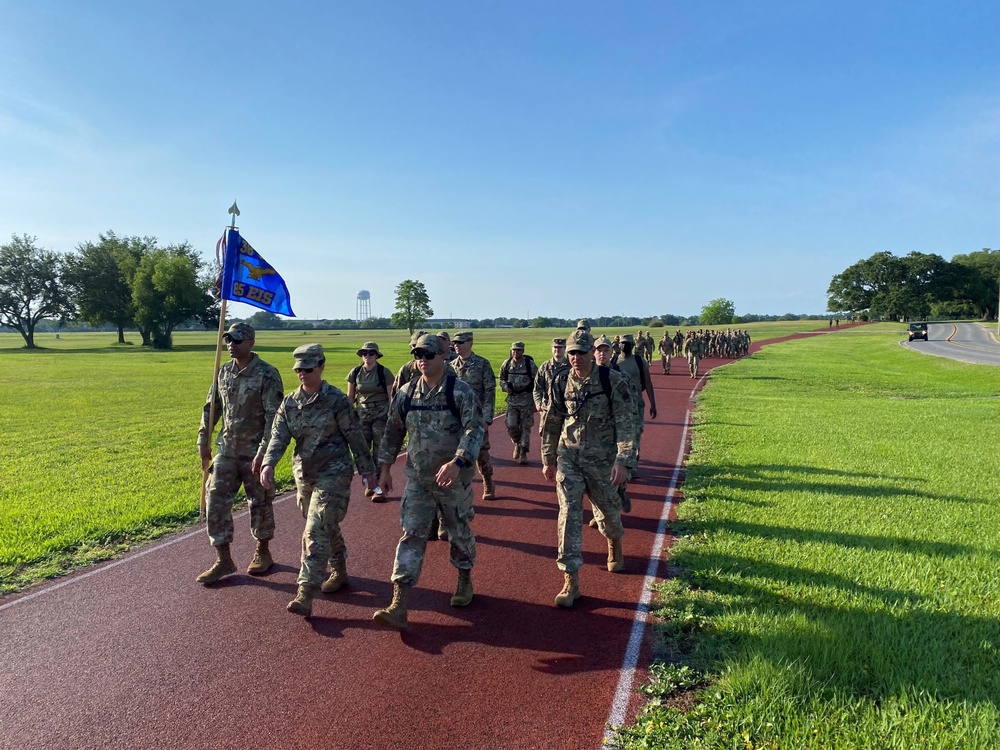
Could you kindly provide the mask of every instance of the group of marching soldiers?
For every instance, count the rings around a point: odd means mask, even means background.
[[[473,331],[417,333],[410,340],[411,359],[394,375],[376,361],[383,356],[375,342],[366,342],[357,353],[362,362],[349,373],[347,394],[323,379],[326,357],[321,344],[299,346],[292,354],[299,387],[284,396],[280,373],[254,353],[255,329],[237,322],[223,335],[231,360],[221,367],[204,407],[197,443],[206,472],[208,533],[217,559],[197,580],[209,586],[237,570],[229,549],[233,536],[232,504],[241,485],[249,501],[251,531],[258,545],[246,573],[265,575],[274,564],[268,545],[274,534],[274,468],[294,439],[293,469],[299,507],[305,519],[297,595],[286,608],[307,617],[318,592],[333,594],[348,584],[347,548],[339,526],[346,515],[354,470],[363,477],[366,498],[383,503],[394,487],[391,468],[406,443],[405,485],[400,506],[402,533],[394,555],[392,603],[374,614],[376,622],[397,629],[406,628],[408,594],[419,578],[428,540],[446,539],[459,580],[451,606],[467,606],[473,599],[471,572],[477,554],[470,523],[474,515],[472,482],[476,468],[483,479],[483,501],[497,498],[488,428],[493,418],[497,378],[490,361],[473,352]],[[594,514],[591,523],[608,541],[607,569],[614,573],[624,568],[622,512],[632,509],[626,485],[638,477],[638,460],[648,398],[650,419],[657,413],[650,373],[653,336],[647,334],[594,337],[585,319],[565,338],[552,339],[552,357],[538,366],[517,341],[500,368],[499,385],[508,398],[505,420],[515,462],[527,464],[536,413],[539,417],[542,475],[554,484],[559,504],[557,565],[565,579],[554,604],[571,608],[580,595],[579,572],[582,566],[583,495],[587,494]],[[663,334],[658,347],[665,375],[670,373],[670,358],[680,350],[688,356],[693,377],[701,355],[739,356],[750,343],[745,332],[701,331],[684,336]],[[214,456],[209,445],[215,416],[222,424]]]

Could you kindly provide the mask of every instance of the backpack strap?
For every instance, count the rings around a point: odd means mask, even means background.
[[[414,386],[418,379],[414,378],[402,387],[404,398],[402,408],[402,415],[404,423],[409,412],[413,409],[420,411],[440,411],[447,408],[457,419],[461,420],[461,413],[457,405],[454,393],[455,389],[455,384],[457,377],[453,374],[448,374],[446,378],[445,386],[446,406],[434,405],[412,405]]]
[[[386,368],[381,364],[376,362],[376,367],[378,380],[380,388],[385,391],[387,387]]]

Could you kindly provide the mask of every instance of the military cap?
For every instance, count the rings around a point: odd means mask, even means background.
[[[376,358],[382,358],[384,355],[380,352],[379,347],[377,343],[369,341],[364,344],[362,348],[357,351],[357,355],[360,357],[363,351],[375,351]]]
[[[306,369],[318,367],[325,362],[325,355],[322,345],[318,343],[313,343],[300,346],[293,351],[293,357],[295,361],[294,367],[297,369]]]
[[[450,341],[450,336],[448,332],[443,330],[437,333],[437,336],[447,341]]]
[[[594,347],[597,348],[602,346],[606,346],[610,348],[612,344],[611,340],[605,335],[602,335],[596,339],[594,343]]]
[[[587,331],[583,329],[577,329],[567,339],[567,353],[580,352],[588,352],[593,348],[594,342],[593,336]]]
[[[422,336],[427,334],[427,332],[423,330],[418,330],[411,335],[410,340],[410,344],[411,350],[414,346],[416,341]]]
[[[578,320],[576,328],[579,330],[585,330],[589,332],[591,330],[591,326],[589,320],[585,318]]]
[[[454,337],[454,343],[461,343],[473,341],[474,337],[472,331],[457,331]]]
[[[238,322],[231,325],[222,338],[227,342],[233,341],[238,343],[250,339],[255,339],[255,331],[252,326],[244,322]]]
[[[424,333],[411,343],[411,352],[420,349],[438,354],[445,354],[446,348],[439,337],[433,334]]]
[[[566,338],[552,338],[552,346],[566,347]]]
[[[632,334],[623,334],[621,337],[621,343],[630,343],[634,344],[634,338]]]
[[[523,342],[516,341],[511,344],[511,350],[521,350],[523,351],[525,347]]]

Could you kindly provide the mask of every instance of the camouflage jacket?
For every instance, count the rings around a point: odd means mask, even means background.
[[[623,357],[618,360],[617,364],[621,372],[628,376],[628,385],[634,400],[633,406],[641,416],[646,406],[643,396],[643,378],[640,373],[640,368],[645,377],[647,384],[649,375],[647,364],[636,355]]]
[[[538,411],[543,411],[548,408],[551,397],[551,386],[557,374],[570,368],[568,358],[564,357],[561,361],[552,358],[543,363],[538,369],[535,379],[533,394],[534,403]]]
[[[462,458],[468,465],[459,472],[463,480],[470,481],[483,439],[484,423],[482,408],[471,387],[456,377],[453,397],[461,418],[456,417],[449,408],[446,396],[446,380],[450,373],[447,369],[439,384],[429,389],[422,378],[416,378],[401,389],[393,399],[378,459],[381,465],[391,465],[402,446],[404,438],[408,433],[406,475],[419,483],[432,482],[441,466],[457,457]],[[406,410],[409,395],[409,411]]]
[[[356,412],[342,391],[323,380],[319,389],[315,394],[308,394],[300,387],[286,396],[277,410],[263,465],[274,467],[285,452],[292,438],[296,440],[293,461],[300,468],[303,479],[312,483],[322,474],[330,471],[352,473],[351,456],[360,474],[374,473],[375,467]]]
[[[507,359],[501,366],[499,380],[502,391],[506,393],[508,405],[521,407],[532,405],[534,384],[538,369],[533,360],[527,355],[523,355],[520,363],[515,362],[512,357]]]
[[[496,378],[492,366],[488,360],[472,352],[468,360],[463,360],[460,356],[447,364],[460,380],[470,385],[480,402],[485,422],[488,425],[492,423],[495,410],[496,388]]]
[[[600,378],[600,368],[595,364],[588,378],[579,378],[570,370],[558,377],[553,385],[551,406],[543,421],[541,454],[545,466],[556,464],[557,457],[576,452],[579,460],[627,464],[634,458],[634,408],[628,386],[621,373],[612,370],[608,372],[611,389],[611,399],[605,394]]]
[[[217,441],[219,454],[231,458],[250,458],[263,454],[267,446],[275,414],[283,395],[283,384],[278,370],[254,353],[247,367],[240,370],[233,359],[220,366],[217,381],[218,388],[210,388],[203,411],[197,441],[197,445],[206,445],[218,421],[222,418],[222,427]],[[208,425],[213,396],[215,400],[215,422],[210,429]]]

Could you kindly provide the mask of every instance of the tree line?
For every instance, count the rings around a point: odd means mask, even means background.
[[[979,251],[956,255],[949,262],[939,255],[912,252],[900,258],[884,250],[856,263],[834,276],[827,291],[828,311],[904,321],[930,318],[975,318],[987,320],[996,318],[1000,291],[1000,250],[983,249]]]

